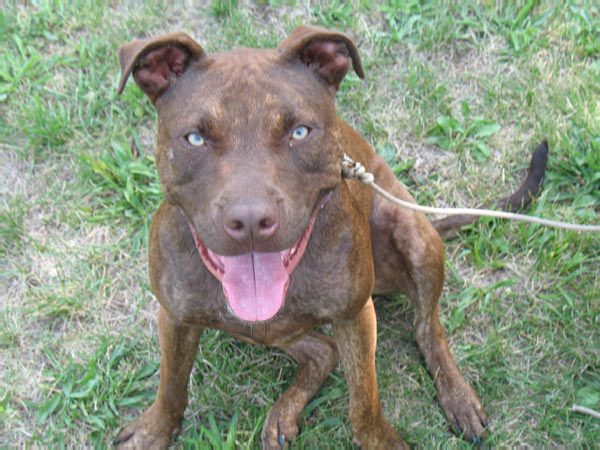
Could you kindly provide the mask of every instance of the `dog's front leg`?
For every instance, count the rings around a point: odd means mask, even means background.
[[[202,328],[175,323],[161,306],[158,316],[158,329],[161,352],[160,381],[157,397],[152,405],[135,421],[126,427],[120,432],[115,440],[115,444],[122,448],[159,449],[167,448],[174,434],[178,433],[188,401],[187,388],[189,377],[196,355]]]
[[[354,431],[355,441],[364,449],[393,449],[408,448],[396,432],[383,416],[378,391],[375,367],[375,355],[377,336],[376,317],[372,300],[370,297],[362,310],[353,320],[335,323],[333,327],[335,336],[350,394],[350,416]]]

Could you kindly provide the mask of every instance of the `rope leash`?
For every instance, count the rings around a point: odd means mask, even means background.
[[[503,211],[479,209],[467,208],[440,208],[423,206],[405,201],[397,198],[388,193],[375,183],[373,174],[366,171],[366,168],[359,162],[355,162],[345,154],[342,163],[342,174],[344,178],[357,180],[371,188],[390,202],[409,209],[427,213],[453,215],[466,215],[486,217],[493,217],[528,222],[556,228],[588,232],[600,232],[600,226],[594,225],[585,225],[573,224],[557,221],[549,220],[537,217]]]

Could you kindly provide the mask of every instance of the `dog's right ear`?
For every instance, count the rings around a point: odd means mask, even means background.
[[[150,99],[153,104],[159,96],[163,94],[188,68],[190,62],[201,59],[205,54],[201,46],[185,33],[179,32],[172,34],[139,40],[123,45],[118,49],[118,55],[121,68],[121,77],[118,89],[118,95],[122,92],[130,74],[132,74],[137,84]]]

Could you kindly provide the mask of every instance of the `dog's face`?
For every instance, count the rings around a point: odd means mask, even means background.
[[[245,50],[205,57],[190,67],[178,82],[156,102],[159,118],[157,167],[167,200],[183,210],[202,241],[214,252],[229,256],[252,252],[273,252],[292,247],[307,226],[314,211],[339,182],[342,152],[332,96],[325,85],[313,76],[305,66],[283,63],[274,51]],[[276,224],[277,229],[271,232],[256,232],[249,223],[242,226],[251,228],[248,233],[232,231],[226,220],[243,221],[244,209],[256,209],[246,214],[255,213]]]
[[[177,34],[133,43],[120,49],[122,72],[121,90],[130,72],[156,106],[159,118],[156,162],[166,201],[180,208],[189,223],[199,251],[207,267],[223,284],[226,295],[234,311],[246,320],[267,320],[281,308],[291,273],[301,258],[320,210],[340,181],[343,141],[334,104],[334,95],[351,64],[362,77],[362,71],[355,47],[345,35],[314,28],[299,27],[275,50],[242,49],[208,56],[198,44],[185,35]],[[259,312],[244,310],[251,290],[253,297],[269,297],[269,306],[262,305]]]

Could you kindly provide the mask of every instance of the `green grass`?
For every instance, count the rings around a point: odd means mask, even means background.
[[[219,1],[189,9],[187,2],[130,2],[41,0],[37,2],[7,2],[0,12],[0,365],[0,446],[102,446],[110,442],[121,425],[134,418],[151,403],[158,381],[157,306],[148,286],[146,259],[148,225],[162,195],[153,164],[155,112],[133,82],[116,97],[119,72],[115,49],[133,38],[182,29],[194,36],[210,52],[237,46],[274,46],[301,22],[347,31],[357,42],[367,77],[363,82],[351,73],[336,97],[340,113],[379,151],[422,204],[480,206],[516,187],[527,166],[529,154],[542,139],[548,139],[551,151],[544,189],[529,213],[571,222],[600,223],[600,9],[593,0],[492,2],[486,1],[443,2],[407,0],[334,2],[285,0]],[[490,416],[492,446],[589,447],[600,441],[600,420],[569,411],[574,403],[600,410],[600,240],[597,236],[484,219],[447,244],[447,278],[440,312],[457,362],[481,396]],[[256,448],[266,413],[294,376],[294,363],[280,351],[245,344],[217,331],[205,332],[190,383],[190,401],[179,443],[185,447]],[[412,337],[412,309],[404,297],[376,299],[379,318],[378,374],[385,414],[408,442],[425,448],[465,446],[448,431],[448,424],[434,401],[435,389]],[[343,371],[338,367],[309,405],[293,448],[350,447],[352,439]]]

